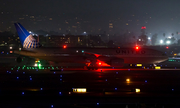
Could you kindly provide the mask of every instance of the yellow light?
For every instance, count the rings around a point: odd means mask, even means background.
[[[137,66],[142,66],[142,64],[137,64]]]
[[[135,90],[136,92],[140,92],[140,89],[136,88]]]
[[[131,81],[129,80],[131,79],[126,79],[127,82]]]
[[[161,67],[160,66],[156,66],[155,69],[161,69]]]
[[[175,57],[177,54],[174,54]]]
[[[132,66],[132,64],[129,65]]]
[[[84,93],[86,92],[86,88],[73,88],[73,92]]]

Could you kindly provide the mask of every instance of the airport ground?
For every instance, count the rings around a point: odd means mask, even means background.
[[[43,107],[47,108],[72,107],[113,107],[136,108],[166,108],[168,107],[175,108],[180,106],[179,102],[180,90],[180,66],[178,62],[166,62],[161,64],[163,68],[158,70],[147,68],[146,69],[140,68],[127,68],[119,69],[105,68],[92,71],[85,70],[79,67],[70,67],[72,68],[63,67],[63,69],[58,69],[52,70],[45,66],[45,69],[41,69],[29,68],[22,69],[23,63],[15,66],[15,62],[13,63],[14,58],[11,56],[4,56],[1,58],[0,77],[0,97],[2,97],[0,103],[0,107],[9,107],[22,108]],[[81,94],[74,90],[78,88],[82,89]]]

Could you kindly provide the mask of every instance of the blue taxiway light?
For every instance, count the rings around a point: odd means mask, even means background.
[[[29,79],[32,80],[32,78]]]
[[[8,71],[7,72],[8,74]]]
[[[171,90],[174,91],[174,89]]]
[[[99,103],[96,104],[99,105]]]
[[[147,80],[144,81],[147,82]]]
[[[117,88],[114,89],[117,90]]]
[[[62,75],[59,76],[62,77]]]
[[[108,79],[104,80],[107,81],[107,80]]]
[[[25,74],[25,72],[22,73]]]
[[[43,90],[43,88],[40,89]]]
[[[63,93],[59,92],[59,96],[60,95]]]
[[[130,69],[127,70],[130,71]]]
[[[62,79],[59,80],[62,81]]]
[[[30,75],[29,77],[31,77]]]
[[[11,73],[10,71],[9,73]]]
[[[54,74],[56,73],[55,71]]]
[[[55,107],[52,105],[51,105],[51,108]]]
[[[19,79],[19,77],[16,78]]]
[[[115,73],[118,74],[118,72]]]
[[[24,92],[22,92],[22,95],[24,95]]]

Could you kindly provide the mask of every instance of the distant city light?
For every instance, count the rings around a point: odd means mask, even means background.
[[[86,34],[86,32],[83,33]]]
[[[146,29],[146,27],[144,26],[142,26],[141,29]]]
[[[138,40],[141,41],[141,39]]]
[[[167,37],[171,39],[172,37],[171,36]]]
[[[12,49],[12,47],[9,48]]]
[[[160,40],[161,45],[163,42],[163,40]]]
[[[148,37],[149,40],[152,38]]]
[[[30,34],[33,32],[29,31]]]
[[[170,41],[166,41],[166,44],[170,44],[171,42]]]

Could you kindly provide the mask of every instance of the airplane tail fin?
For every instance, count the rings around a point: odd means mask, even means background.
[[[23,48],[37,48],[41,46],[39,42],[24,28],[20,23],[14,23],[15,26],[18,34],[21,42],[23,46]]]

